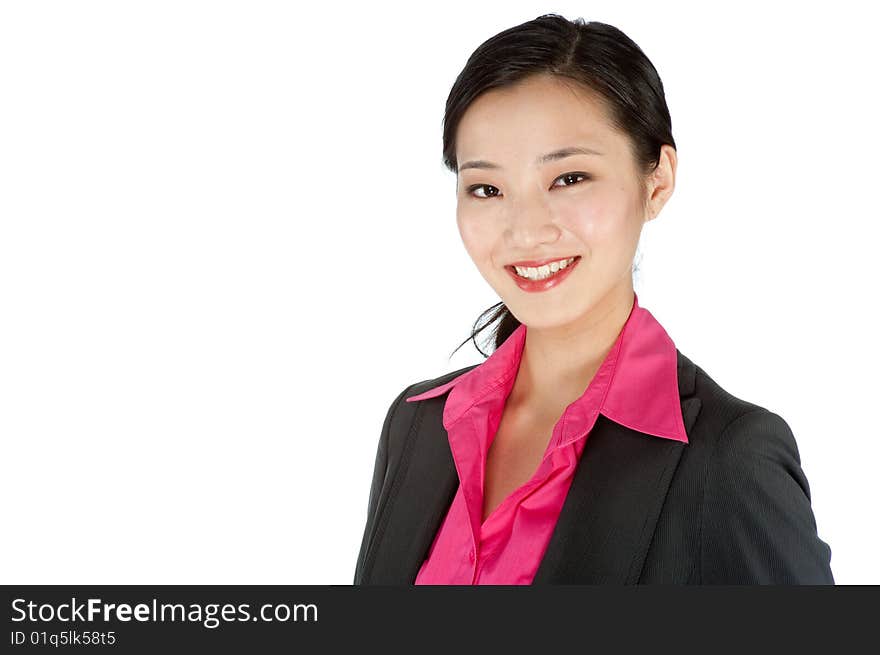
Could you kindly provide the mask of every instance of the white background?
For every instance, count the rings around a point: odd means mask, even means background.
[[[680,348],[729,392],[781,414],[796,434],[820,535],[832,547],[832,568],[838,584],[880,583],[878,560],[877,293],[877,69],[880,53],[868,3],[469,2],[420,5],[411,3],[151,2],[6,2],[0,9],[0,583],[350,584],[364,525],[376,443],[388,405],[405,386],[483,360],[470,343],[449,358],[482,311],[499,300],[464,251],[455,223],[455,178],[441,164],[441,123],[446,95],[471,52],[494,33],[549,12],[612,23],[634,39],[657,67],[665,86],[679,158],[675,195],[643,232],[636,292]]]

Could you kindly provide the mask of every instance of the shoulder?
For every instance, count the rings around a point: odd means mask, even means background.
[[[792,499],[796,496],[808,502],[811,498],[808,481],[801,467],[801,461],[796,439],[788,423],[778,414],[759,406],[739,416],[727,425],[719,435],[712,448],[709,490],[720,495],[712,500],[722,503],[729,503],[753,495],[755,501],[763,503],[771,499],[758,497],[765,494],[779,499],[786,496]]]
[[[743,468],[765,467],[771,461],[800,477],[800,457],[795,437],[787,421],[779,414],[765,407],[732,394],[712,378],[706,371],[679,352],[679,375],[692,375],[692,395],[700,400],[700,412],[693,430],[709,451],[711,473],[717,476],[737,475]],[[798,479],[808,498],[809,494],[805,479]]]
[[[442,408],[445,398],[445,394],[419,402],[405,402],[406,398],[421,394],[444,385],[474,368],[476,364],[451,371],[436,377],[422,380],[408,384],[400,391],[387,409],[383,431],[384,438],[390,442],[390,448],[401,447],[404,433],[408,433],[418,411],[428,403],[435,402]]]
[[[404,402],[406,398],[424,393],[448,383],[467,372],[476,367],[478,365],[471,365],[444,374],[437,377],[422,380],[408,384],[399,392],[389,408],[389,414],[394,411],[400,406],[410,404]]]
[[[699,400],[699,411],[696,422],[691,431],[697,440],[713,451],[716,459],[735,456],[743,450],[764,448],[768,441],[775,442],[778,448],[782,448],[790,455],[797,456],[797,450],[793,434],[787,422],[777,413],[768,408],[735,395],[723,387],[700,366],[678,351],[678,373],[682,399],[695,398]]]
[[[701,400],[701,419],[708,419],[713,423],[721,422],[726,425],[737,418],[750,412],[766,408],[735,395],[723,387],[700,366],[695,363],[677,348],[679,387],[683,398],[694,396]]]
[[[704,583],[744,584],[833,584],[830,562],[831,548],[819,537],[811,503],[810,487],[803,468],[796,439],[788,422],[776,412],[735,396],[724,389],[699,367],[694,366],[694,395],[700,399],[702,407],[694,430],[706,456],[702,458],[704,482],[701,515],[701,578]]]
[[[414,383],[407,387],[405,391],[407,396],[413,395],[417,395],[446,384],[475,368],[479,364],[474,364],[452,371],[446,373],[437,377],[424,380]]]

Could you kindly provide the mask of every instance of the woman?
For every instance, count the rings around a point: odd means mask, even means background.
[[[457,176],[457,223],[465,247],[480,272],[504,302],[483,327],[498,319],[494,352],[482,363],[406,387],[389,408],[379,442],[355,584],[708,584],[833,583],[829,545],[819,538],[794,435],[780,415],[729,394],[683,354],[634,293],[632,263],[644,222],[656,217],[673,192],[677,158],[661,79],[640,48],[613,26],[549,14],[491,37],[473,53],[448,96],[444,126],[444,162]]]

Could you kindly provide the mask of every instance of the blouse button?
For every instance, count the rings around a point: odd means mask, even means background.
[[[471,563],[472,561],[472,564],[475,560],[475,556],[474,551],[472,548],[468,553],[468,557]]]

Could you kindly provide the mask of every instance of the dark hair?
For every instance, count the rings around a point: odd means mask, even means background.
[[[443,124],[443,164],[457,175],[456,136],[458,125],[467,108],[479,95],[488,90],[511,86],[534,74],[549,74],[573,80],[593,91],[605,110],[613,128],[628,136],[633,158],[644,176],[658,165],[662,145],[668,144],[675,148],[670,119],[662,82],[654,66],[639,47],[620,30],[610,25],[593,21],[585,23],[581,17],[571,21],[560,15],[551,13],[502,31],[482,43],[472,54],[453,84],[447,99]],[[478,316],[471,334],[452,354],[468,341],[472,341],[480,353],[487,357],[476,342],[476,335],[498,320],[493,339],[496,350],[521,323],[501,301]],[[639,180],[645,190],[645,177]]]

